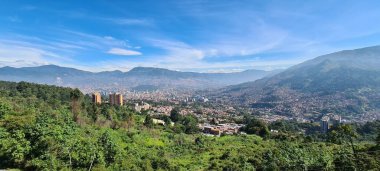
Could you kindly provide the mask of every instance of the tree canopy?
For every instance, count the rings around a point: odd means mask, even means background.
[[[268,124],[254,118],[246,118],[242,121],[247,125],[243,128],[249,135],[226,135],[219,137],[205,136],[199,133],[197,117],[189,115],[181,116],[178,111],[173,111],[170,118],[163,119],[167,122],[176,121],[174,126],[164,126],[154,125],[150,115],[137,113],[127,106],[111,106],[107,104],[93,104],[88,96],[75,89],[27,83],[0,82],[0,169],[14,168],[24,170],[380,170],[379,133],[375,130],[376,124],[342,126],[330,131],[327,135],[301,135],[297,132],[307,127],[301,124],[290,122]],[[277,133],[269,133],[269,127],[287,130]],[[361,142],[361,138],[375,137],[368,139]],[[74,100],[76,104],[74,112],[73,105]],[[278,138],[282,136],[294,138]],[[77,120],[72,119],[76,114]]]

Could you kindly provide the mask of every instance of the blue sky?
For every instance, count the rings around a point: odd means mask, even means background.
[[[136,66],[158,67],[184,71],[209,72],[230,72],[248,69],[259,69],[270,70],[288,67],[320,55],[346,49],[351,49],[369,46],[380,45],[380,1],[352,1],[348,0],[334,1],[313,1],[295,0],[291,1],[227,0],[140,0],[136,1],[128,0],[84,0],[80,1],[72,0],[59,1],[39,0],[30,1],[24,0],[2,0],[0,8],[0,66],[11,66],[18,67],[51,64],[76,68],[92,71],[117,70],[126,71]]]

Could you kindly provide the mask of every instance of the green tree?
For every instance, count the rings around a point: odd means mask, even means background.
[[[173,108],[175,109],[172,109],[170,114],[170,118],[173,122],[177,122],[181,120],[181,114],[180,116],[179,109],[177,108]]]
[[[104,154],[105,160],[107,164],[113,163],[116,159],[116,155],[117,157],[119,150],[118,152],[119,147],[117,145],[116,141],[115,141],[113,136],[111,134],[108,130],[104,132],[99,139],[99,143],[102,148],[102,150]]]
[[[130,132],[130,129],[134,126],[135,122],[134,115],[132,112],[128,112],[126,121],[127,123],[128,132]]]
[[[9,104],[2,101],[0,101],[0,119],[3,118],[4,115],[9,113],[11,110],[11,106]]]
[[[71,106],[72,111],[74,119],[74,121],[76,121],[77,122],[79,118],[79,101],[81,97],[81,93],[82,94],[79,89],[74,89],[74,90],[70,92]]]
[[[353,144],[354,139],[358,137],[358,135],[356,131],[352,126],[353,125],[346,124],[344,125],[338,126],[338,127],[330,131],[330,132],[328,135],[328,141],[335,143],[340,144],[348,143]]]
[[[120,119],[122,122],[122,127],[127,129],[129,133],[130,131],[130,129],[134,126],[135,122],[134,115],[132,112],[125,110],[124,110],[119,113],[121,113],[120,115]]]
[[[31,149],[30,143],[26,138],[24,132],[20,130],[16,130],[11,133],[6,132],[4,129],[0,128],[0,158],[2,161],[1,160],[0,164],[8,164],[6,165],[17,167],[21,167],[25,164],[25,160],[27,156],[28,156]]]
[[[268,137],[270,133],[268,128],[266,124],[262,121],[255,118],[252,118],[247,121],[247,125],[241,129],[244,131],[248,134],[254,134],[258,135],[262,137]]]
[[[197,118],[191,115],[188,115],[184,117],[183,116],[182,123],[184,126],[184,132],[188,134],[197,133],[199,130],[198,126],[198,122]]]
[[[172,120],[170,119],[171,118],[165,115],[164,114],[161,118],[165,123],[166,126],[170,126],[172,122]]]
[[[97,122],[95,121],[98,120],[100,115],[101,115],[101,110],[100,110],[98,105],[93,103],[91,106],[90,111],[88,112],[93,122]]]
[[[329,140],[329,141],[340,144],[349,144],[351,147],[352,152],[355,158],[356,159],[352,159],[357,162],[359,160],[357,152],[355,148],[354,141],[357,137],[358,136],[356,130],[351,126],[353,125],[346,124],[344,125],[339,126],[334,130],[333,130],[328,134]]]
[[[149,128],[153,128],[154,125],[153,120],[150,115],[146,115],[144,122],[144,125]]]

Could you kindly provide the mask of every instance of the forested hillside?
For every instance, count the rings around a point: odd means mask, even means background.
[[[247,117],[241,121],[247,125],[243,128],[249,135],[224,135],[220,137],[209,137],[198,133],[196,117],[188,116],[179,116],[167,118],[162,118],[168,122],[175,121],[175,126],[160,126],[152,124],[151,117],[144,112],[139,115],[126,106],[122,107],[110,106],[106,104],[96,105],[91,103],[88,96],[82,94],[79,90],[59,87],[33,84],[22,82],[18,83],[0,82],[0,169],[15,168],[26,170],[251,170],[255,169],[260,170],[380,170],[380,150],[378,132],[380,126],[379,122],[370,123],[363,125],[345,125],[334,128],[328,135],[317,134],[318,126],[314,124],[302,124],[280,121],[269,125],[253,118]],[[281,130],[277,133],[270,133],[270,129]],[[306,129],[311,132],[301,133],[300,130]]]

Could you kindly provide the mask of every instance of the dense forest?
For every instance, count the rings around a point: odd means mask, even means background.
[[[380,170],[380,152],[379,121],[362,124],[347,124],[335,127],[327,134],[319,134],[319,127],[312,123],[300,123],[289,121],[279,121],[268,124],[249,116],[240,121],[246,124],[243,129],[248,135],[223,135],[219,137],[213,137],[202,135],[198,130],[196,117],[190,116],[181,116],[174,109],[170,117],[161,116],[166,123],[175,122],[174,126],[165,123],[166,126],[154,125],[152,118],[147,112],[137,113],[127,106],[111,106],[107,104],[98,105],[91,103],[90,97],[75,89],[27,83],[0,82],[0,169],[41,170]],[[274,133],[271,129],[280,131]]]

